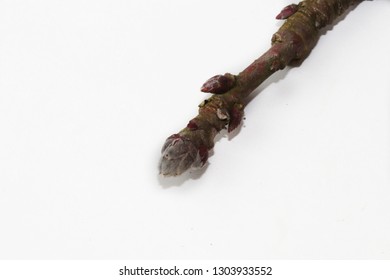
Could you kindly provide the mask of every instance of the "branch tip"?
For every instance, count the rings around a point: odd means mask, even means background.
[[[201,86],[201,91],[216,94],[199,104],[198,115],[188,122],[187,126],[177,134],[172,135],[166,139],[161,151],[161,159],[159,164],[160,174],[167,176],[177,176],[191,168],[198,168],[204,166],[208,160],[209,152],[214,146],[215,136],[226,127],[229,133],[239,127],[244,117],[244,104],[248,103],[247,97],[263,82],[275,72],[293,64],[297,61],[302,62],[309,54],[316,44],[321,34],[320,29],[331,23],[351,6],[364,0],[304,0],[297,4],[292,4],[287,6],[277,15],[275,19],[286,20],[272,38],[271,48],[236,76],[228,73],[211,77]]]

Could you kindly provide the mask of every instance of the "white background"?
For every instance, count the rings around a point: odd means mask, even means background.
[[[212,75],[228,72],[237,74],[270,47],[270,38],[282,23],[273,18],[289,1],[259,0],[230,1],[128,0],[0,1],[0,259],[281,259],[381,259],[390,258],[390,131],[389,26],[390,2],[385,0],[365,1],[327,31],[302,66],[278,72],[261,86],[246,109],[246,119],[239,132],[229,136],[224,131],[219,138],[205,170],[170,179],[159,178],[157,169],[161,147],[166,137],[181,130],[197,112],[197,105],[209,95],[199,92],[200,85]]]

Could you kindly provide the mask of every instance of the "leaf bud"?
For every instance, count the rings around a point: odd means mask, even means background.
[[[206,81],[202,86],[201,89],[202,92],[206,92],[216,94],[222,94],[228,91],[234,87],[236,79],[235,76],[229,73],[227,73],[223,75],[218,75],[214,76]]]
[[[276,19],[281,20],[287,19],[289,17],[297,12],[299,7],[297,4],[291,4],[282,9],[282,10],[276,17]]]

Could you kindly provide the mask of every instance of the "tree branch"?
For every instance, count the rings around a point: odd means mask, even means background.
[[[166,176],[175,176],[181,174],[191,167],[197,168],[201,167],[207,162],[209,150],[213,149],[215,136],[223,129],[227,128],[229,133],[238,127],[242,120],[245,100],[260,84],[275,72],[284,68],[289,65],[300,63],[308,56],[320,37],[320,30],[331,23],[351,6],[363,0],[304,0],[297,5],[293,4],[284,8],[276,17],[285,21],[278,31],[273,35],[271,48],[236,76],[228,73],[210,78],[200,89],[204,92],[209,92],[215,94],[199,104],[199,114],[188,123],[186,127],[179,132],[168,137],[162,149],[162,155],[159,167],[160,173]]]

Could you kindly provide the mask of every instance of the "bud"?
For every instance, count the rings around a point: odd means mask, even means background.
[[[205,146],[201,146],[198,151],[198,153],[200,160],[200,167],[201,167],[207,162],[208,158],[208,148]]]
[[[192,121],[191,119],[187,125],[187,128],[192,131],[197,130],[199,128],[195,120],[193,118]]]
[[[181,174],[191,167],[196,160],[198,156],[198,150],[194,144],[188,139],[178,134],[174,134],[168,138],[163,146],[162,151],[162,156],[159,167],[160,171],[160,174],[167,176],[176,176]]]
[[[202,92],[206,92],[216,94],[222,94],[228,91],[234,87],[235,83],[235,76],[229,73],[227,73],[223,75],[218,75],[214,76],[206,81],[202,86],[201,89]]]
[[[236,103],[230,112],[230,117],[228,126],[228,130],[229,134],[231,132],[239,126],[242,120],[244,113],[244,107],[242,104]]]
[[[299,7],[297,4],[291,4],[282,9],[282,10],[276,17],[276,19],[281,20],[287,19],[289,17],[297,12]]]

